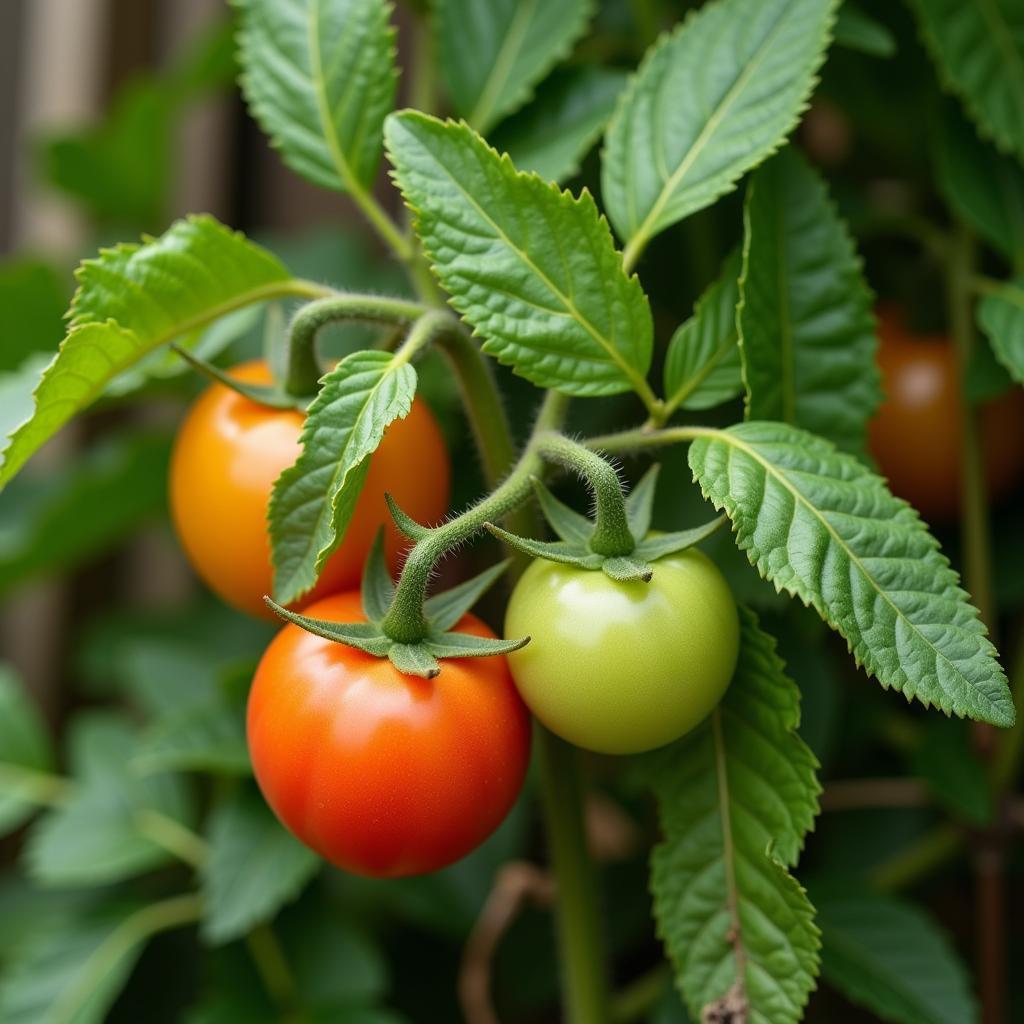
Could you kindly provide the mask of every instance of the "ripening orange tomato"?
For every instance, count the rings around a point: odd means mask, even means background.
[[[299,456],[303,415],[297,411],[272,409],[249,400],[223,385],[214,384],[199,397],[187,414],[177,436],[170,469],[170,497],[172,516],[178,536],[197,574],[230,605],[256,616],[273,618],[261,599],[273,590],[267,512],[274,479]],[[406,513],[422,523],[439,521],[448,507],[451,465],[440,429],[427,406],[417,398],[406,418],[391,423],[371,460],[369,472],[341,546],[330,557],[317,584],[303,604],[335,591],[356,587],[375,534],[381,525],[386,525],[386,548],[392,569],[406,543],[393,525],[383,497],[389,491]],[[230,373],[242,380],[263,385],[272,381],[268,366],[259,360],[238,366]]]
[[[893,492],[913,504],[930,524],[954,521],[960,512],[961,462],[963,424],[959,394],[959,378],[953,346],[946,337],[917,335],[907,332],[900,311],[885,307],[879,310],[879,341],[878,360],[881,371],[884,401],[869,427],[870,449]],[[1014,487],[1024,469],[1024,392],[1016,386],[1010,392],[981,407],[981,429],[989,500],[997,501]]]
[[[441,672],[431,680],[401,674],[389,661],[309,633],[290,623],[272,641],[260,661],[250,692],[247,717],[248,742],[256,779],[270,807],[293,834],[336,866],[355,873],[375,877],[398,877],[435,871],[465,856],[495,830],[514,804],[526,775],[531,741],[529,713],[518,694],[504,656],[441,660]],[[347,592],[324,599],[306,610],[311,617],[336,622],[365,621],[358,592]],[[469,613],[453,629],[493,639],[495,633]]]

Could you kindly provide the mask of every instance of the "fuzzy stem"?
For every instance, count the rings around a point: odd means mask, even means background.
[[[570,469],[584,479],[594,494],[596,506],[595,527],[590,543],[591,549],[598,554],[611,557],[628,555],[635,549],[635,542],[628,525],[624,496],[618,476],[613,466],[599,455],[585,447],[557,433],[547,433],[537,438],[538,449],[544,458]]]
[[[305,397],[316,393],[321,372],[316,356],[315,343],[318,332],[328,324],[348,320],[388,324],[401,324],[413,321],[429,310],[423,304],[384,296],[342,293],[313,301],[300,308],[293,319],[290,329],[287,378],[284,387],[289,394]]]

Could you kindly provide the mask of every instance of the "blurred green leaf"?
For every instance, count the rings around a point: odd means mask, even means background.
[[[561,182],[575,175],[583,158],[602,134],[627,79],[626,74],[617,70],[590,65],[579,65],[556,70],[539,87],[537,96],[527,107],[500,124],[490,137],[491,143],[500,151],[507,152],[519,170],[533,172],[546,179]]]
[[[976,308],[976,316],[978,324],[989,340],[995,356],[1015,381],[1024,385],[1024,280],[1018,280],[1000,285],[986,294]]]
[[[977,1020],[977,1010],[966,969],[945,935],[928,916],[910,903],[851,886],[847,878],[833,884],[811,886],[811,896],[817,908],[822,935],[822,969],[825,979],[855,1002],[891,1024],[964,1024]]]
[[[0,373],[0,454],[5,452],[9,444],[11,434],[32,415],[34,404],[33,394],[44,371],[52,359],[52,355],[41,353],[31,355],[16,369],[8,372]]]
[[[55,352],[65,332],[63,314],[70,293],[70,280],[66,284],[53,265],[43,260],[26,257],[8,261],[0,266],[0,374],[17,370],[33,352]]]
[[[170,449],[168,436],[140,433],[123,436],[89,449],[58,474],[17,479],[0,500],[0,593],[36,576],[70,570],[89,558],[123,542],[140,525],[163,514],[166,507],[166,483]]]
[[[923,742],[914,755],[911,766],[914,774],[923,779],[938,799],[957,816],[973,825],[984,826],[992,820],[993,798],[986,771],[974,752],[969,722],[932,715],[925,724]]]
[[[216,806],[211,815],[208,832],[210,856],[202,871],[202,885],[204,896],[203,936],[212,944],[224,943],[242,936],[255,925],[273,917],[284,904],[294,899],[321,866],[319,857],[285,830],[253,787],[244,786]]]
[[[884,58],[893,56],[898,51],[895,37],[885,25],[866,14],[849,0],[845,0],[838,13],[834,31],[836,43],[872,56]]]
[[[51,741],[41,716],[13,669],[0,661],[0,834],[13,830],[23,823],[35,811],[40,781],[36,773],[45,773],[53,770],[54,756]]]
[[[74,786],[68,801],[36,823],[29,837],[24,856],[30,876],[42,885],[56,887],[101,885],[129,878],[173,860],[171,852],[148,836],[148,815],[156,815],[180,825],[188,825],[193,817],[192,801],[183,780],[171,775],[141,775],[130,769],[137,747],[137,733],[125,720],[114,715],[93,713],[74,720],[71,736],[71,761]]]

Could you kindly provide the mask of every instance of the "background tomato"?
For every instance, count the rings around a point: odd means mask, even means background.
[[[945,522],[956,519],[960,509],[962,428],[959,379],[953,347],[946,337],[908,334],[900,311],[884,308],[879,311],[879,362],[885,399],[869,428],[870,449],[893,492],[913,504],[928,522]],[[1024,468],[1024,393],[1017,387],[981,408],[981,425],[986,475],[990,497],[995,501],[1013,488]]]
[[[171,464],[170,495],[173,520],[182,545],[196,571],[226,602],[253,615],[272,617],[261,599],[272,591],[272,575],[266,514],[274,479],[299,455],[303,416],[297,411],[269,409],[217,383],[201,395],[186,416],[178,435]],[[405,419],[392,422],[371,461],[370,469],[342,544],[329,559],[316,587],[303,603],[357,585],[373,538],[382,524],[386,526],[386,549],[393,568],[399,552],[407,543],[395,529],[382,496],[388,490],[411,517],[427,524],[442,518],[448,506],[451,465],[440,430],[428,407],[417,398]],[[261,360],[241,365],[230,372],[240,379],[255,383],[270,383],[270,370]]]
[[[259,664],[248,701],[248,739],[256,778],[270,806],[295,835],[334,864],[352,872],[383,878],[431,872],[458,860],[484,840],[504,818],[517,798],[528,766],[531,722],[502,657],[443,660],[440,674],[431,680],[401,675],[389,662],[287,625],[271,643]],[[364,621],[359,595],[351,592],[323,599],[308,610],[311,616],[332,621]],[[455,630],[493,638],[493,632],[475,616],[465,615]]]
[[[707,715],[727,689],[737,660],[739,633],[736,605],[723,575],[703,553],[692,549],[657,561],[651,582],[615,582],[602,573],[537,559],[517,583],[506,615],[506,637],[531,636],[531,643],[508,657],[513,676],[526,704],[549,729],[578,746],[605,753],[632,753],[659,747],[688,731]]]

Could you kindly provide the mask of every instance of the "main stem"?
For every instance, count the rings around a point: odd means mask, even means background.
[[[576,749],[539,725],[536,732],[542,801],[551,865],[556,881],[557,931],[567,1024],[605,1024],[609,1019],[610,1000],[606,976],[606,955],[595,871],[588,851],[584,814],[584,794],[579,771],[579,757]]]

